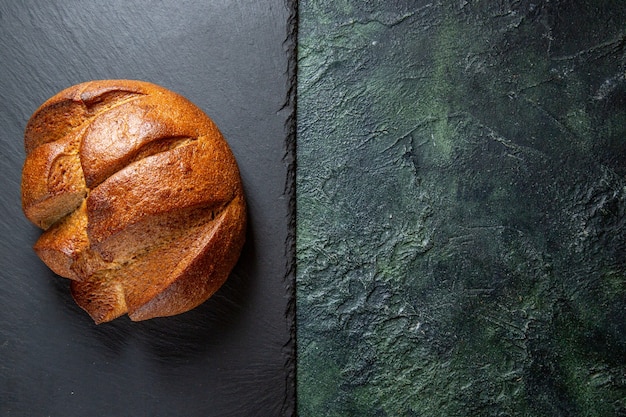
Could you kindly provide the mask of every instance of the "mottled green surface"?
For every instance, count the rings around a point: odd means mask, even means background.
[[[626,1],[393,1],[301,0],[299,37],[297,219],[298,408],[302,416],[626,416],[626,398]]]

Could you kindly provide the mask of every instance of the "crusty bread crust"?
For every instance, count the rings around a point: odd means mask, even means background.
[[[238,167],[231,151],[215,124],[200,109],[183,97],[164,88],[147,82],[124,80],[103,80],[79,84],[62,91],[45,102],[31,117],[25,131],[26,158],[22,178],[22,205],[26,217],[45,231],[34,245],[35,252],[57,274],[72,280],[71,289],[74,299],[98,323],[106,322],[127,313],[132,320],[142,320],[185,312],[204,302],[223,284],[237,261],[245,239],[246,208]]]

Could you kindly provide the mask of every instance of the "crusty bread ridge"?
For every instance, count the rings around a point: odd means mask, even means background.
[[[106,322],[127,313],[132,320],[142,320],[185,312],[204,302],[223,284],[237,261],[244,242],[246,223],[246,208],[238,167],[231,151],[215,124],[200,109],[183,97],[164,88],[147,82],[126,80],[102,80],[79,84],[62,91],[48,100],[33,114],[25,129],[26,158],[22,175],[22,207],[27,218],[45,231],[33,247],[37,254],[55,273],[72,280],[71,289],[74,300],[98,323]]]

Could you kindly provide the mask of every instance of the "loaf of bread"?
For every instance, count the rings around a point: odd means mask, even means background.
[[[238,167],[231,151],[216,125],[197,107],[185,98],[162,87],[147,82],[123,80],[105,80],[84,83],[65,89],[45,102],[31,117],[25,131],[26,156],[22,176],[22,207],[27,218],[45,231],[34,245],[35,252],[56,274],[70,279],[73,299],[98,323],[107,322],[126,313],[135,321],[183,313],[203,303],[224,283],[238,259],[244,242],[246,223],[246,209]]]

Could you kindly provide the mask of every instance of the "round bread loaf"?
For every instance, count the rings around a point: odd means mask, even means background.
[[[27,218],[45,231],[34,245],[35,252],[56,274],[71,279],[71,292],[78,305],[88,312],[96,323],[107,322],[126,313],[135,321],[185,312],[204,302],[223,284],[237,261],[244,241],[246,222],[246,209],[238,167],[231,151],[215,124],[197,107],[185,98],[164,88],[147,82],[123,80],[105,80],[84,83],[65,89],[45,102],[31,117],[25,129],[26,158],[22,176],[22,207]]]

